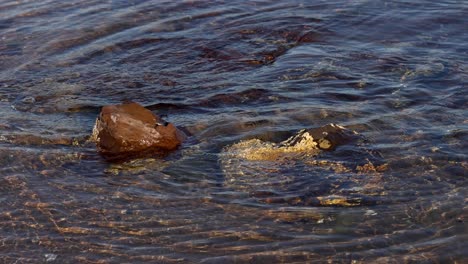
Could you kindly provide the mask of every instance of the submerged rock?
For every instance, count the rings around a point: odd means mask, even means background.
[[[272,161],[277,161],[283,159],[301,156],[301,155],[310,157],[318,155],[322,151],[329,151],[333,150],[338,146],[352,140],[352,138],[357,136],[357,133],[334,124],[330,124],[322,127],[300,131],[295,135],[279,143],[265,142],[258,139],[253,139],[239,142],[226,148],[224,154],[234,157],[240,157],[246,160],[253,161],[267,160]]]
[[[103,107],[94,127],[92,138],[96,143],[99,152],[109,158],[125,158],[129,156],[151,153],[163,154],[175,149],[183,142],[186,137],[184,133],[176,128],[173,124],[166,122],[146,108],[135,102],[127,102],[119,105],[109,105]]]
[[[275,202],[285,202],[291,204],[299,204],[333,206],[353,206],[372,202],[371,196],[379,193],[381,182],[381,170],[385,169],[379,157],[364,147],[365,139],[356,132],[334,124],[330,124],[322,127],[302,130],[295,135],[279,143],[267,142],[257,139],[247,140],[225,147],[220,155],[220,164],[224,174],[226,186],[240,192],[245,192],[268,203]]]

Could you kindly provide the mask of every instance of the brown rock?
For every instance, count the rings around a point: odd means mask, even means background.
[[[128,102],[118,105],[109,105],[103,107],[94,127],[92,137],[95,141],[99,152],[108,157],[114,158],[125,158],[126,156],[151,152],[165,153],[178,147],[186,137],[183,132],[177,129],[173,124],[165,122],[159,117],[139,104],[134,102]]]

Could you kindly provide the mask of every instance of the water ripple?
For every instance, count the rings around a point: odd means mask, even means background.
[[[467,258],[465,240],[468,119],[466,115],[467,95],[466,4],[459,1],[315,1],[309,4],[302,1],[65,1],[2,1],[0,7],[0,259],[4,262],[202,263],[235,262],[276,263],[336,262],[458,262]],[[119,103],[125,100],[139,101],[154,112],[182,127],[191,137],[180,149],[163,158],[150,157],[109,164],[96,153],[94,144],[87,140],[101,105]],[[286,163],[265,165],[251,164],[254,172],[241,186],[230,185],[223,167],[223,150],[229,145],[254,138],[278,143],[302,129],[322,126],[330,123],[337,123],[360,133],[363,149],[349,145],[313,160],[290,160]],[[374,174],[361,173],[353,168],[371,160],[386,169]],[[321,165],[339,162],[348,166],[348,170],[338,172]],[[256,179],[258,185],[280,187],[245,192]]]

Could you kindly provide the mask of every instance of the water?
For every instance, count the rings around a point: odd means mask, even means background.
[[[467,19],[468,5],[465,1],[181,1],[3,1],[0,5],[0,258],[4,263],[123,263],[302,263],[307,262],[460,263],[467,258],[467,164],[468,117],[467,113],[468,47]],[[372,202],[354,206],[324,205],[292,201],[343,191],[343,182],[353,182],[357,193],[368,176],[354,172],[340,174],[331,170],[296,167],[281,163],[283,173],[303,176],[298,189],[309,188],[306,197],[289,192],[290,197],[271,197],[271,193],[246,193],[225,183],[220,158],[224,147],[242,140],[256,138],[278,142],[300,129],[322,126],[329,123],[336,123],[357,131],[368,140],[368,147],[382,155],[388,170],[372,176]],[[119,103],[125,100],[137,101],[174,123],[187,129],[192,135],[182,148],[163,159],[146,158],[113,165],[103,160],[86,140],[102,105]]]

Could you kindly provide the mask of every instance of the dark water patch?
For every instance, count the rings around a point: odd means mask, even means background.
[[[463,109],[467,107],[468,105],[468,99],[466,94],[461,91],[456,91],[448,93],[443,99],[434,102],[434,104],[444,107],[447,107],[453,109]]]
[[[46,80],[43,82],[34,84],[30,87],[18,87],[17,89],[22,90],[22,94],[20,95],[12,102],[11,107],[15,110],[19,111],[36,113],[47,114],[59,112],[65,113],[68,112],[74,112],[82,110],[85,111],[96,111],[100,106],[98,101],[93,105],[79,98],[87,89],[81,85],[56,82],[52,80]]]
[[[338,101],[360,101],[367,100],[367,97],[360,96],[356,94],[341,93],[336,93],[328,92],[323,94],[323,96],[329,100]]]
[[[80,58],[74,59],[75,63],[80,64],[87,63],[91,60],[96,59],[95,57],[99,57],[107,55],[108,57],[115,56],[120,53],[127,53],[133,49],[136,49],[144,47],[148,45],[151,45],[161,41],[161,39],[153,38],[154,39],[148,38],[150,39],[143,39],[127,41],[128,42],[116,43],[115,45],[103,47],[98,47],[101,49],[97,50],[91,51],[82,57]]]
[[[190,105],[179,103],[155,103],[157,104],[153,104],[145,106],[147,108],[153,111],[156,111],[160,113],[179,112],[189,113],[194,112],[198,112],[200,113],[207,112],[199,108],[194,107]]]
[[[247,104],[263,104],[283,102],[288,100],[288,98],[276,96],[272,93],[265,89],[257,89],[249,89],[239,92],[220,94],[215,95],[199,103],[200,106],[207,107],[233,106]]]
[[[1,48],[0,49],[0,56],[7,56],[22,55],[22,48],[20,44],[9,44]]]

